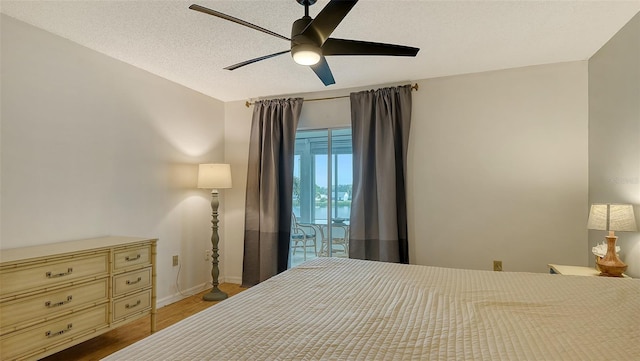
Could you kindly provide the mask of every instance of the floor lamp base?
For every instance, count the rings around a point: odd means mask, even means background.
[[[225,299],[228,298],[228,295],[220,290],[216,287],[214,287],[211,291],[203,296],[204,301],[220,301]]]

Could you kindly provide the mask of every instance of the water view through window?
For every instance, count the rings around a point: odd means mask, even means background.
[[[295,266],[307,260],[317,257],[348,257],[348,230],[351,207],[352,185],[352,148],[350,128],[298,131],[296,136],[294,164],[293,207],[290,265]]]

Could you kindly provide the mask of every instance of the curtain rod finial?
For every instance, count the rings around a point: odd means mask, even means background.
[[[419,90],[419,86],[418,83],[416,83],[412,85],[411,88],[413,90],[417,90],[415,91]]]
[[[245,105],[248,109],[251,105],[252,104],[248,101],[246,101]]]

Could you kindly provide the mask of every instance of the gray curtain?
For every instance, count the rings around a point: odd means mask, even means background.
[[[350,233],[349,254],[350,258],[405,263],[409,262],[408,253],[406,195],[405,180],[406,174],[407,150],[411,119],[411,86],[408,85],[350,94],[351,107],[353,150],[353,190],[350,221]]]
[[[303,100],[302,98],[259,101],[255,103],[252,122],[247,177],[243,277],[243,286],[248,287],[255,285],[287,269],[290,243],[291,216],[292,206],[293,166],[295,135]]]

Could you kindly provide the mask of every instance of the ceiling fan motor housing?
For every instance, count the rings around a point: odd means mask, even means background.
[[[291,55],[297,63],[304,65],[312,65],[318,62],[322,53],[318,40],[306,35],[302,35],[303,32],[313,20],[310,16],[305,16],[293,22],[291,34]]]

